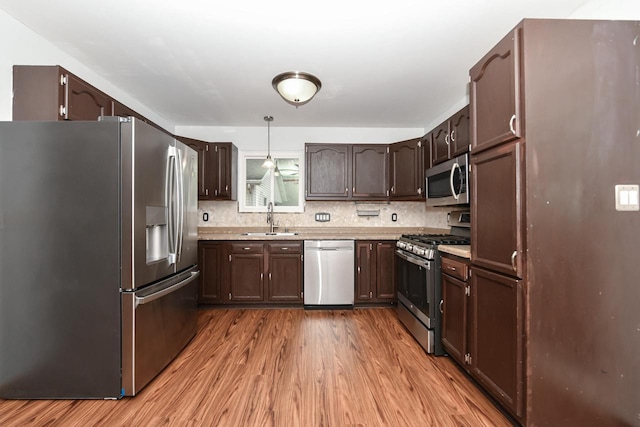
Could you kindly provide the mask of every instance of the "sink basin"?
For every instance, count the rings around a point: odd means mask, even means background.
[[[242,235],[249,236],[258,236],[269,237],[288,236],[294,236],[299,234],[296,232],[248,232],[246,233],[242,233]]]

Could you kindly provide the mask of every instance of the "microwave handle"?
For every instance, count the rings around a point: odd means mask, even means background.
[[[451,192],[455,200],[459,200],[460,195],[455,192],[453,181],[454,174],[456,167],[460,173],[461,172],[459,164],[457,162],[452,165],[452,167],[450,175],[450,184]]]

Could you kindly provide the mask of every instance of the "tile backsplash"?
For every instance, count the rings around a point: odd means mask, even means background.
[[[275,222],[282,229],[286,227],[396,227],[414,227],[447,228],[447,213],[452,209],[442,208],[427,208],[424,202],[385,202],[381,203],[349,202],[332,202],[308,201],[305,206],[305,211],[301,213],[275,213]],[[232,201],[199,201],[199,227],[267,227],[266,213],[238,213],[238,202]],[[315,222],[315,213],[330,213],[330,222]],[[358,211],[362,214],[379,212],[378,216],[359,216]],[[208,213],[209,218],[208,222],[203,221],[203,213]],[[398,221],[392,221],[392,216],[395,212]]]

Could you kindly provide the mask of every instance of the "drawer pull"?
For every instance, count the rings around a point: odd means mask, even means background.
[[[281,249],[287,251],[285,250],[289,250],[289,247],[282,247]]]
[[[245,247],[244,246],[243,250],[247,251],[252,249],[249,247]]]

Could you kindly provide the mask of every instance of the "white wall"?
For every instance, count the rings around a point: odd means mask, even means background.
[[[119,89],[72,57],[50,43],[0,9],[0,121],[8,121],[12,119],[12,65],[60,65],[104,92],[170,131],[173,131],[173,125],[128,94]],[[65,25],[61,21],[60,25]]]
[[[640,0],[591,0],[574,12],[570,17],[577,19],[594,19],[617,20],[640,20]]]
[[[640,0],[591,0],[575,11],[567,18],[576,19],[592,19],[615,20],[640,20]],[[426,118],[429,120],[424,127],[426,133],[427,132],[439,125],[464,106],[469,103],[469,95],[467,86],[467,95],[453,104],[439,116],[434,118]],[[493,47],[494,46],[487,46],[487,51]],[[470,69],[474,64],[469,64]],[[514,22],[514,26],[518,23]]]
[[[305,142],[338,143],[390,143],[420,137],[424,134],[424,128],[326,128],[304,127],[277,127],[277,116],[271,124],[271,151],[303,151]],[[175,126],[175,133],[182,136],[194,138],[212,142],[233,142],[241,151],[258,151],[267,153],[267,126],[266,121],[263,127],[218,127],[196,126]]]

